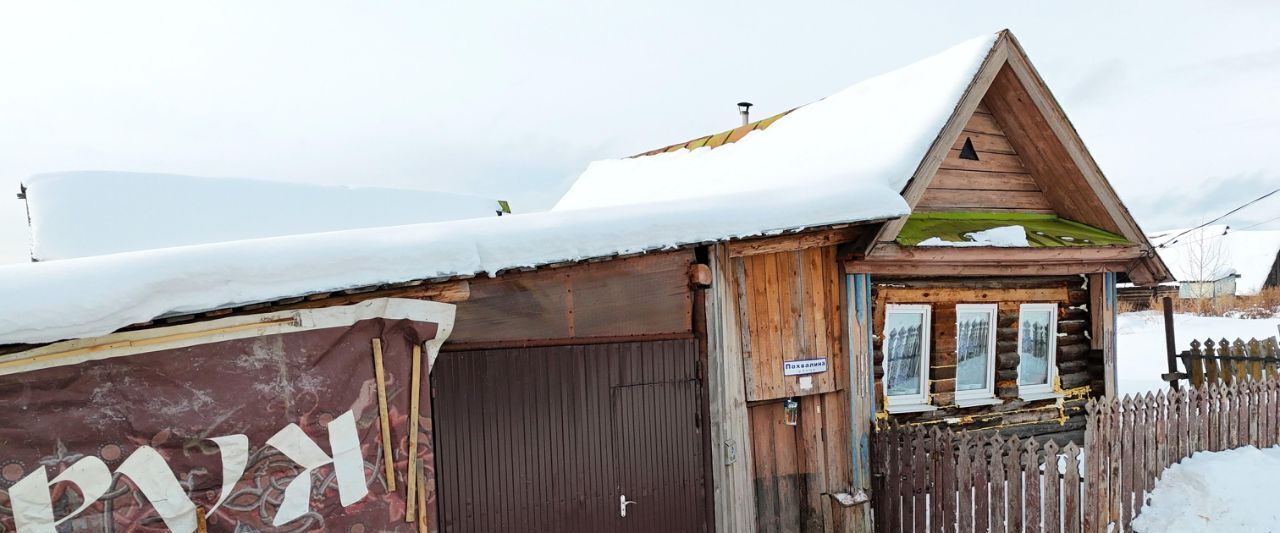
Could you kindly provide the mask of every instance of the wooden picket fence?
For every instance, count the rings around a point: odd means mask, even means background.
[[[1214,383],[1221,382],[1228,384],[1250,378],[1256,381],[1280,376],[1280,345],[1277,341],[1277,337],[1271,337],[1260,341],[1255,338],[1247,342],[1239,338],[1233,342],[1224,338],[1216,342],[1212,339],[1207,339],[1202,343],[1196,339],[1192,341],[1190,350],[1184,351],[1179,355],[1185,370],[1180,377],[1189,380],[1194,387],[1199,387],[1206,382]]]
[[[1127,397],[1118,401],[1092,400],[1086,406],[1087,427],[1083,449],[1072,443],[1060,449],[1054,442],[958,432],[951,429],[912,427],[883,427],[873,442],[873,508],[877,532],[1067,532],[1127,532],[1164,469],[1199,451],[1218,451],[1250,445],[1262,447],[1280,445],[1280,380],[1250,378],[1230,384],[1209,384],[1200,388]]]
[[[1081,504],[1083,495],[1080,471],[1080,448],[1072,442],[1061,450],[1055,442],[993,436],[978,438],[968,433],[936,428],[926,429],[917,426],[884,430],[877,433],[874,449],[873,501],[876,531],[889,533],[904,532],[1047,531],[1080,531],[1083,518]],[[1059,470],[1059,456],[1064,457],[1062,474]]]

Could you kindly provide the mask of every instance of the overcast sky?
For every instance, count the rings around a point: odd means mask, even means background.
[[[975,35],[1008,27],[1015,32],[1105,172],[1146,230],[1187,225],[1213,217],[1280,185],[1280,2],[1003,2],[901,2],[817,3],[802,9],[776,2],[648,2],[531,2],[507,5],[478,2],[40,2],[4,3],[0,16],[0,262],[26,261],[28,250],[23,203],[15,198],[19,182],[30,174],[64,170],[128,170],[305,182],[449,190],[511,200],[516,212],[548,208],[592,159],[626,155],[732,127],[737,121],[735,102],[749,99],[758,118],[823,97],[866,77],[915,61]],[[1227,220],[1239,229],[1280,215],[1280,197],[1273,197]],[[1279,220],[1258,227],[1280,229]]]

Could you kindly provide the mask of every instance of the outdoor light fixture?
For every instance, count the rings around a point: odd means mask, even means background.
[[[799,403],[797,399],[793,398],[786,398],[783,403],[784,415],[786,424],[792,426],[796,426],[798,422]]]

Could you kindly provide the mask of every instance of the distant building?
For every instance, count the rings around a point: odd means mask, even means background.
[[[1225,225],[1213,225],[1191,231],[1180,229],[1155,232],[1148,235],[1157,252],[1179,283],[1179,298],[1209,298],[1227,295],[1254,295],[1265,288],[1280,286],[1280,231],[1272,230],[1236,231]]]

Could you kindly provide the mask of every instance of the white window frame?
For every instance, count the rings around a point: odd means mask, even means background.
[[[1017,351],[1019,358],[1019,362],[1017,382],[1020,398],[1028,400],[1051,398],[1059,396],[1054,390],[1058,372],[1056,361],[1056,350],[1058,303],[1024,303],[1019,306]],[[1022,314],[1027,311],[1049,311],[1049,337],[1048,356],[1046,374],[1046,383],[1034,385],[1021,385],[1021,354],[1024,332],[1022,326]]]
[[[883,378],[882,383],[882,390],[885,398],[886,410],[892,413],[922,411],[935,409],[929,403],[929,367],[931,356],[931,329],[932,307],[927,304],[886,304],[884,328],[888,328],[890,314],[909,314],[920,315],[922,324],[921,339],[920,375],[919,394],[889,395],[889,357],[886,350],[882,363]],[[887,331],[882,331],[882,341],[887,342]]]
[[[958,406],[963,407],[977,405],[989,405],[995,397],[994,390],[998,308],[998,304],[956,304],[956,382],[955,399]],[[988,351],[986,362],[986,388],[961,391],[959,385],[959,318],[961,313],[984,313],[988,315],[990,325],[987,342]]]

